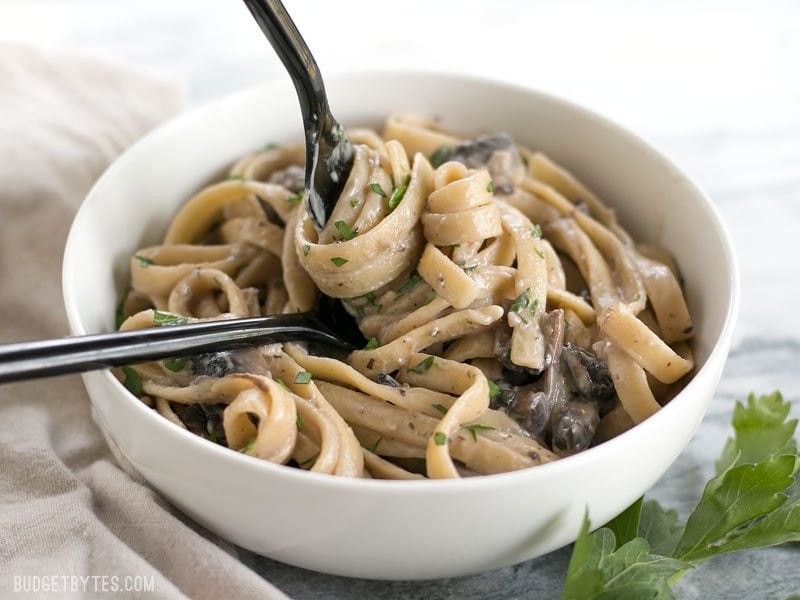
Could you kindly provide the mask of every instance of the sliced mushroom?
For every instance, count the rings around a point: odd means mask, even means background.
[[[552,450],[561,455],[569,455],[588,448],[594,438],[600,419],[596,403],[580,400],[572,400],[560,411],[555,416],[552,432]]]
[[[614,397],[615,391],[611,375],[605,362],[586,350],[568,343],[564,345],[562,356],[576,389],[585,399],[596,402],[601,409]]]
[[[283,169],[272,173],[269,178],[268,182],[271,183],[281,185],[293,193],[298,194],[304,192],[305,176],[305,169],[301,166],[295,165],[291,165]]]
[[[206,376],[220,378],[233,373],[267,374],[268,370],[261,354],[255,349],[242,349],[244,350],[223,351],[198,355],[191,359],[192,368],[196,376]]]

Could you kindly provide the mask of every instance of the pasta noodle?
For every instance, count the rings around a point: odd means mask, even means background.
[[[484,475],[534,467],[610,439],[655,414],[683,386],[694,365],[690,344],[693,328],[675,263],[662,248],[636,243],[617,221],[615,213],[580,181],[545,155],[525,149],[503,134],[461,139],[424,116],[398,114],[388,117],[383,137],[370,130],[350,130],[356,153],[352,170],[326,227],[317,232],[304,208],[304,146],[297,144],[266,148],[238,160],[226,180],[209,185],[184,204],[172,221],[161,245],[139,249],[131,259],[131,286],[119,308],[122,331],[191,322],[313,310],[320,293],[340,300],[369,343],[345,357],[323,354],[296,342],[147,363],[121,369],[116,374],[148,405],[171,422],[226,447],[266,461],[339,476],[408,480]]]

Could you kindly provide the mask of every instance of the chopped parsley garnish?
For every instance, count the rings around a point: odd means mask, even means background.
[[[303,255],[307,257],[310,250],[310,245],[308,244],[304,244],[303,247]]]
[[[435,291],[433,291],[433,293],[423,302],[421,306],[426,306],[431,303],[435,298],[436,300],[437,295]]]
[[[174,372],[178,372],[182,370],[186,364],[186,359],[182,358],[168,358],[163,361],[164,366],[169,370]]]
[[[539,249],[534,247],[534,250],[538,256],[542,259],[546,259],[544,255]]]
[[[123,383],[128,390],[133,394],[140,397],[143,393],[143,387],[141,379],[137,371],[130,367],[126,366],[121,368],[125,378]]]
[[[273,142],[268,144],[262,149],[265,150],[270,150],[279,148],[281,146],[278,144]]]
[[[298,464],[302,467],[312,464],[316,459],[319,455],[319,451],[307,459],[299,463]]]
[[[432,404],[431,406],[438,411],[443,414],[446,414],[448,410],[446,407],[439,403],[435,403],[437,404]]]
[[[380,184],[376,182],[373,182],[369,184],[370,189],[376,194],[384,198],[388,197],[387,196],[386,192],[385,192]]]
[[[209,433],[208,440],[214,443],[217,443],[218,439],[217,433],[214,431],[213,431]]]
[[[297,193],[299,194],[295,194],[288,196],[284,199],[287,203],[292,205],[295,206],[299,204],[301,202],[303,195],[302,193]]]
[[[415,366],[408,369],[409,372],[417,373],[421,374],[427,372],[434,363],[435,357],[431,355],[426,358]]]
[[[351,207],[355,208],[359,204],[359,200],[357,199],[353,199],[350,201]]]
[[[231,175],[226,178],[226,180],[237,181],[245,181],[244,177],[240,175]]]
[[[371,337],[368,341],[364,348],[364,350],[370,350],[378,348],[380,345],[376,337]]]
[[[255,444],[257,437],[253,437],[238,451],[244,454],[248,454]]]
[[[449,159],[452,154],[452,148],[446,146],[442,146],[437,149],[433,153],[430,158],[431,165],[435,168],[437,168],[443,164]]]
[[[529,307],[530,303],[530,289],[526,289],[521,293],[517,297],[513,302],[510,309],[513,312],[519,313],[523,310]]]
[[[537,298],[536,300],[535,298],[531,304],[530,309],[531,314],[535,316],[538,309],[539,303],[539,299]]]
[[[495,382],[490,379],[487,379],[488,384],[489,388],[489,398],[493,398],[499,395],[501,391],[499,387]]]
[[[542,230],[540,226],[541,225],[536,224],[533,228],[531,233],[532,237],[536,239],[540,239],[542,236]]]
[[[342,266],[348,262],[349,262],[348,259],[341,257],[332,257],[330,260],[337,268]]]
[[[466,426],[462,428],[469,431],[473,439],[473,441],[477,442],[477,436],[476,431],[481,430],[494,430],[495,428],[490,426],[479,424],[474,424]]]
[[[139,264],[142,268],[146,268],[154,264],[154,262],[152,259],[138,255],[135,255],[135,258],[138,260]]]
[[[416,287],[421,281],[421,278],[415,271],[410,277],[397,291],[398,294],[404,294],[410,291]]]
[[[494,192],[494,184],[493,180],[490,180],[487,185],[487,192],[492,193]]]
[[[376,453],[376,451],[379,445],[383,439],[384,438],[380,437],[367,449],[372,453]]]
[[[303,431],[304,427],[304,423],[301,416],[299,412],[297,413],[296,414],[296,426],[298,430],[299,431]]]
[[[154,324],[159,327],[164,326],[169,326],[184,325],[188,323],[188,318],[157,311],[154,311],[153,318]]]
[[[352,239],[357,236],[357,232],[351,229],[345,221],[339,220],[334,223],[335,226],[341,237],[344,241],[348,241]]]
[[[286,391],[291,392],[291,389],[287,386],[283,380],[279,378],[275,378],[276,383],[277,383],[286,390]]]
[[[403,184],[399,186],[394,189],[390,198],[388,204],[390,211],[394,210],[399,204],[402,200],[407,190],[410,183],[410,175],[408,175],[405,180]]]
[[[295,384],[307,384],[311,382],[312,378],[312,374],[306,371],[302,371],[297,374],[294,381]]]
[[[441,446],[446,445],[447,441],[447,435],[442,432],[435,432],[434,436],[434,440],[436,445]]]
[[[115,313],[115,320],[116,328],[118,331],[122,324],[125,320],[124,308],[131,289],[127,288],[116,308]]]

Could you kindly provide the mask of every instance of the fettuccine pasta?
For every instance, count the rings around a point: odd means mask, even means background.
[[[350,130],[356,153],[352,170],[326,227],[317,232],[305,209],[302,145],[272,146],[239,159],[225,180],[208,186],[186,202],[173,219],[161,245],[138,249],[131,259],[131,285],[117,312],[121,331],[217,319],[312,311],[321,294],[340,301],[367,340],[364,348],[340,357],[296,342],[127,366],[116,373],[129,389],[169,421],[219,444],[261,460],[332,475],[389,479],[455,478],[505,472],[537,466],[601,443],[652,416],[682,387],[694,367],[690,345],[693,327],[675,264],[661,248],[636,244],[603,201],[560,165],[501,134],[462,139],[423,116],[390,115],[382,136],[370,130]]]

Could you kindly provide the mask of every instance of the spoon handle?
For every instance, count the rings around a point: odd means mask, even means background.
[[[322,77],[312,54],[285,8],[280,0],[243,0],[286,68],[294,84],[301,107],[306,139],[306,159],[305,188],[308,196],[306,205],[310,217],[317,230],[322,230],[332,212],[353,162],[353,149],[345,132],[331,114]]]
[[[213,351],[233,349],[280,342],[299,341],[318,342],[334,346],[352,349],[326,327],[308,314],[302,313],[238,319],[231,319],[152,328],[147,329],[0,345],[0,383],[87,371],[176,357],[186,357]]]

